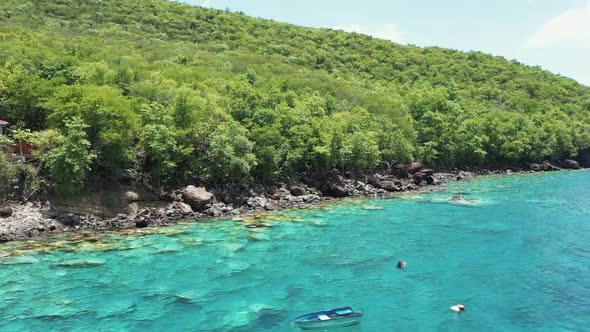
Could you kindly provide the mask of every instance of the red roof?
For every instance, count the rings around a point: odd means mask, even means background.
[[[0,119],[0,125],[6,125],[10,123],[6,121]]]

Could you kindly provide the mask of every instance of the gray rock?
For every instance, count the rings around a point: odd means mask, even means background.
[[[266,211],[271,211],[279,209],[280,207],[276,202],[272,201],[267,201],[264,207]]]
[[[580,164],[577,161],[569,159],[567,159],[562,162],[562,167],[568,169],[578,169],[580,168]]]
[[[324,192],[325,195],[333,197],[338,198],[348,197],[350,195],[343,185],[333,185],[335,184],[328,186]]]
[[[186,203],[190,205],[194,211],[202,211],[205,209],[206,205],[211,204],[214,200],[214,195],[206,190],[205,188],[201,187],[197,187],[190,185],[184,189],[182,195],[183,199]]]
[[[171,206],[172,208],[178,210],[181,214],[186,215],[193,213],[193,211],[190,205],[182,202],[175,202],[171,204]]]
[[[379,184],[378,188],[381,189],[383,189],[389,192],[398,191],[400,190],[399,186],[393,181],[380,181]]]
[[[302,186],[294,185],[295,186],[291,186],[290,191],[291,195],[296,196],[302,196],[306,194],[308,192]]]
[[[12,216],[13,212],[13,211],[12,207],[8,206],[3,206],[5,207],[0,207],[0,217],[4,217],[6,218]]]
[[[537,171],[541,171],[541,166],[537,163],[533,163],[529,164],[529,169],[536,172]]]
[[[415,174],[415,173],[420,171],[424,168],[423,164],[422,164],[418,162],[412,162],[408,168],[408,173],[411,174]]]

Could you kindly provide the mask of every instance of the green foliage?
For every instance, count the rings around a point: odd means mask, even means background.
[[[67,193],[76,193],[84,186],[91,163],[97,157],[90,150],[91,144],[87,138],[86,130],[90,127],[85,124],[81,118],[77,117],[65,121],[63,130],[61,129],[61,136],[56,137],[53,146],[48,152],[43,155],[43,160],[51,175],[57,184],[56,188],[58,192]]]
[[[204,170],[209,181],[216,182],[236,180],[248,176],[251,170],[256,164],[256,157],[252,152],[253,144],[247,137],[247,131],[236,122],[220,123],[211,136],[210,143],[206,157],[208,167]]]
[[[75,117],[80,118],[86,125],[86,133],[89,141],[97,157],[97,164],[110,176],[116,176],[121,169],[127,165],[132,157],[131,152],[131,140],[134,135],[137,121],[136,115],[131,108],[131,104],[117,89],[109,87],[78,85],[60,87],[52,97],[44,105],[51,111],[48,120],[52,126],[59,129],[64,129],[69,120]]]
[[[0,2],[0,115],[13,124],[35,131],[49,129],[41,138],[41,147],[52,178],[64,192],[80,189],[90,168],[96,175],[117,177],[123,168],[135,167],[157,186],[193,181],[215,183],[246,178],[267,182],[313,174],[323,174],[334,169],[359,174],[397,161],[409,162],[417,158],[434,166],[459,167],[466,165],[498,164],[570,157],[590,146],[590,89],[574,81],[536,68],[477,52],[462,52],[435,47],[404,46],[367,36],[326,29],[309,29],[232,13],[159,0],[52,1],[48,0],[8,0]],[[77,136],[82,142],[69,161],[65,148]],[[76,165],[75,170],[58,170],[59,163]]]
[[[9,155],[1,151],[0,152],[0,198],[5,198],[12,193],[13,193],[13,189],[18,183],[19,168],[18,168],[17,164],[11,161]]]

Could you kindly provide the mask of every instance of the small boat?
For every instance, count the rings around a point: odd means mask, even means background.
[[[321,311],[310,313],[297,317],[293,322],[295,325],[304,330],[317,330],[335,327],[342,327],[355,325],[359,324],[363,314],[362,311],[355,311],[350,307],[342,307],[329,310]]]

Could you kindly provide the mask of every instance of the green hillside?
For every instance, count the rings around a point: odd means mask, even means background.
[[[225,12],[158,0],[3,0],[0,4],[0,117],[23,129],[12,132],[42,146],[36,157],[42,165],[41,172],[48,175],[62,192],[78,192],[90,177],[118,178],[126,168],[136,169],[143,180],[157,186],[171,186],[194,181],[213,185],[244,178],[266,183],[338,170],[359,174],[399,161],[419,160],[444,168],[506,164],[569,157],[590,146],[590,89],[570,79],[512,61],[480,53],[400,45],[362,35],[326,29],[311,29]],[[0,154],[0,163],[7,169],[17,166]]]

